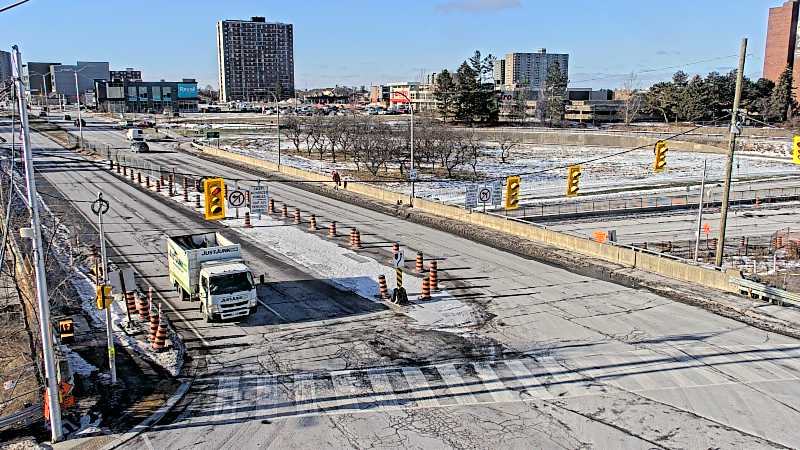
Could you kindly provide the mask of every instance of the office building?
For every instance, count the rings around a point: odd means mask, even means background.
[[[547,53],[546,49],[542,48],[538,52],[532,53],[510,53],[506,54],[503,68],[504,72],[504,84],[511,89],[515,86],[525,86],[534,89],[540,89],[546,80],[548,71],[551,65],[557,62],[563,75],[568,78],[568,54],[563,54]]]
[[[22,75],[23,80],[29,91],[32,96],[37,96],[41,97],[44,93],[52,92],[51,66],[57,66],[61,63],[41,62],[29,62],[23,66]]]
[[[505,84],[505,75],[506,71],[505,70],[506,66],[505,65],[506,61],[504,57],[503,59],[497,59],[494,61],[493,72],[493,77],[495,85],[498,86]]]
[[[131,68],[127,68],[124,70],[117,71],[111,70],[109,76],[109,80],[114,81],[142,81],[141,71]]]
[[[252,17],[252,20],[224,20],[217,23],[217,43],[219,74],[220,100],[224,102],[239,101],[272,101],[274,95],[281,99],[292,98],[294,91],[293,27],[291,24],[267,22],[264,17]]]
[[[186,78],[179,82],[158,81],[154,82],[148,82],[137,80],[115,80],[111,81],[101,80],[95,81],[94,86],[97,107],[100,112],[123,113],[153,113],[176,112],[199,112],[199,99],[196,79]]]
[[[789,66],[793,72],[793,83],[796,98],[800,96],[800,67],[795,66],[794,62],[798,59],[800,49],[797,45],[798,27],[798,18],[800,7],[800,0],[788,0],[782,6],[774,7],[769,9],[767,34],[763,67],[763,77],[777,82],[782,72]]]
[[[90,62],[78,61],[76,65],[54,65],[50,66],[50,73],[52,80],[52,87],[51,92],[63,97],[68,102],[77,102],[78,95],[82,95],[93,89],[95,80],[109,80],[109,62]],[[75,73],[78,78],[77,86],[78,92],[76,90]]]
[[[11,57],[10,52],[0,50],[0,83],[12,78]]]

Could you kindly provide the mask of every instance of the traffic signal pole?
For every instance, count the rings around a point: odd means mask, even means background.
[[[715,266],[721,267],[724,254],[725,239],[729,202],[736,138],[738,131],[738,111],[741,95],[747,45],[747,38],[743,38],[741,44],[740,50],[735,95],[731,114],[731,127],[729,131],[729,142],[724,183],[723,195],[721,207],[720,228],[715,257]]]
[[[50,312],[46,276],[46,271],[43,252],[38,201],[30,143],[27,107],[25,99],[25,90],[21,76],[21,56],[18,48],[15,44],[12,48],[12,68],[14,81],[16,85],[24,157],[24,162],[27,190],[27,199],[31,221],[30,236],[32,240],[33,254],[40,332],[46,380],[46,396],[48,404],[51,433],[51,439],[53,443],[60,441],[63,437],[57,375],[53,350],[53,334],[51,329]]]
[[[102,270],[102,284],[100,290],[100,295],[103,296],[102,301],[105,310],[107,341],[110,373],[112,384],[116,384],[117,380],[115,360],[115,350],[113,338],[113,329],[111,311],[110,305],[106,305],[105,297],[105,290],[104,286],[108,284],[109,280],[108,275],[108,261],[104,235],[103,222],[103,216],[109,210],[109,205],[107,201],[103,199],[102,193],[98,192],[97,200],[93,203],[92,208],[98,215],[98,226],[100,246]]]

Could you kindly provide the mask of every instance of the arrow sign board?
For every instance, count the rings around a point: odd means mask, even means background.
[[[228,195],[228,201],[231,207],[237,208],[243,206],[246,198],[244,192],[237,190],[232,190]]]
[[[258,215],[266,213],[268,208],[268,186],[264,185],[257,185],[252,188],[250,198],[251,199],[250,212],[252,214],[258,214]]]
[[[478,198],[478,186],[474,184],[470,184],[466,186],[465,197],[465,209],[472,209],[477,208]]]
[[[491,187],[487,186],[482,186],[478,192],[478,200],[479,202],[484,204],[489,203],[492,199],[492,192]]]
[[[492,193],[492,197],[491,202],[493,206],[499,206],[502,202],[502,185],[500,181],[496,179],[491,185]]]
[[[399,250],[398,252],[393,255],[393,264],[394,268],[400,268],[404,266],[404,262],[405,262],[403,250]]]

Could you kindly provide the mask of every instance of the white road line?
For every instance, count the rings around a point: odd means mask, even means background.
[[[385,372],[385,369],[369,369],[367,372],[371,384],[378,400],[381,404],[382,408],[390,407],[393,409],[401,406],[394,394],[394,390]],[[380,395],[376,393],[380,391]]]
[[[276,311],[259,298],[257,298],[257,302],[261,304],[263,306],[269,311],[280,319],[285,322],[289,322],[289,321]]]
[[[453,395],[453,399],[460,404],[468,404],[479,403],[478,399],[472,394],[472,388],[465,386],[465,382],[453,364],[441,364],[441,365],[434,366],[442,377],[443,382],[447,385],[449,390]]]
[[[473,364],[477,375],[482,382],[486,390],[492,391],[491,394],[494,399],[499,402],[509,402],[519,400],[518,396],[508,390],[499,378],[497,374],[491,367],[489,363],[483,362],[480,362]]]
[[[517,379],[513,381],[513,384],[517,384],[516,389],[525,390],[528,395],[534,396],[535,392],[540,394],[547,392],[542,387],[541,381],[523,364],[521,360],[511,360],[509,361],[505,361],[506,366],[509,368]],[[510,381],[508,384],[512,384]]]
[[[319,406],[316,398],[314,374],[308,373],[302,373],[294,376],[294,383],[293,383],[295,402],[295,414],[300,416],[305,415],[312,415],[319,412]]]
[[[368,389],[359,388],[356,384],[356,374],[361,372],[355,372],[347,370],[341,371],[335,371],[330,373],[334,394],[337,399],[333,404],[334,407],[343,411],[352,410],[356,411],[365,409],[369,406],[360,399],[370,396]]]
[[[435,399],[436,395],[430,386],[424,375],[418,367],[402,367],[401,370],[405,378],[411,392],[409,394],[419,406],[427,408],[440,406],[439,404]]]

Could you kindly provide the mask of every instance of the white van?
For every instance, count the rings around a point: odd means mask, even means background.
[[[136,128],[132,128],[127,131],[127,139],[130,141],[144,141],[144,134],[142,130],[143,129]]]

